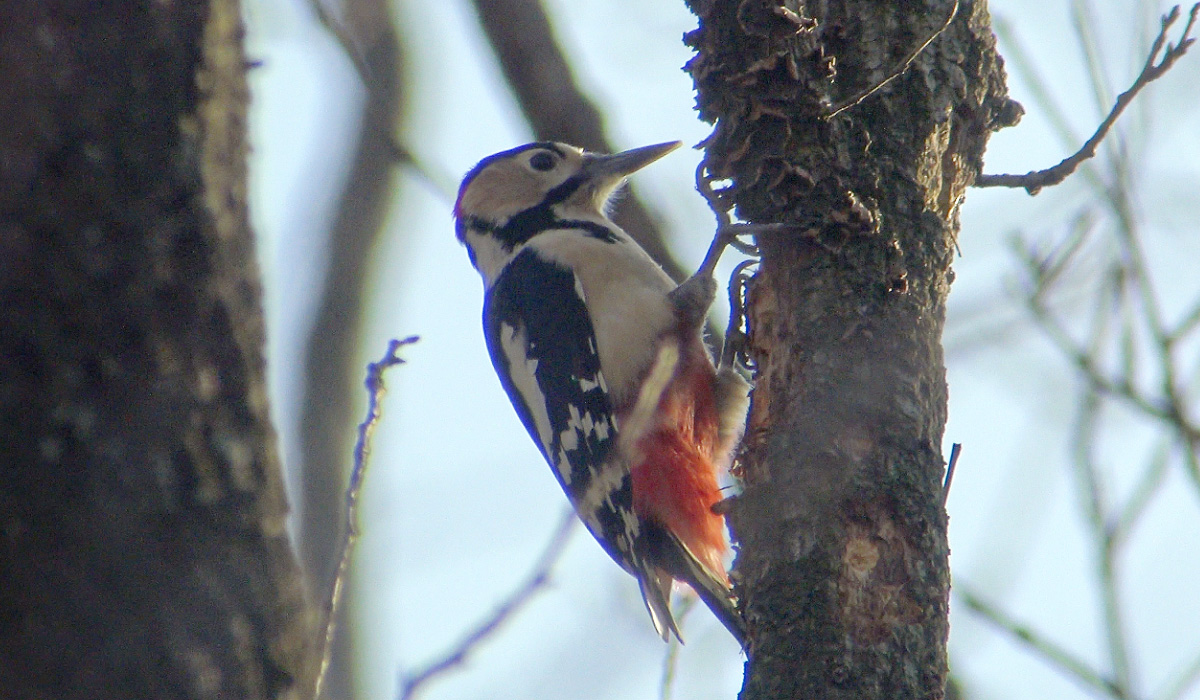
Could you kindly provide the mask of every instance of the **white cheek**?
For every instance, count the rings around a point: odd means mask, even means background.
[[[505,265],[512,259],[514,253],[505,250],[492,234],[477,231],[469,228],[465,236],[467,244],[474,253],[475,266],[483,278],[486,287],[490,288],[494,283]]]

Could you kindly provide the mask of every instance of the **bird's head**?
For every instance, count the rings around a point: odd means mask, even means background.
[[[465,242],[466,229],[475,228],[497,231],[512,227],[523,229],[539,226],[545,228],[555,220],[603,217],[609,198],[627,176],[679,147],[681,143],[677,141],[638,148],[610,155],[590,153],[573,146],[552,142],[536,142],[498,153],[483,159],[464,177],[454,209],[459,239]]]

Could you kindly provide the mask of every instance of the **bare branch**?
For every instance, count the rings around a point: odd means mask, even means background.
[[[293,466],[299,485],[297,547],[308,574],[311,589],[324,596],[340,556],[344,499],[354,427],[362,419],[358,386],[363,368],[357,352],[368,305],[367,272],[375,258],[376,245],[387,229],[385,222],[401,180],[389,134],[404,113],[403,104],[411,96],[404,83],[404,45],[391,22],[387,0],[358,0],[352,3],[312,2],[317,15],[341,45],[361,77],[366,94],[356,126],[359,135],[332,220],[325,231],[328,251],[316,309],[304,344],[298,425],[299,452]],[[337,635],[321,683],[329,698],[352,697],[353,639],[351,635]],[[355,595],[353,582],[346,582],[339,605],[343,619]]]
[[[1101,397],[1093,388],[1088,387],[1082,400],[1072,442],[1073,462],[1078,478],[1078,488],[1086,505],[1091,541],[1095,548],[1096,577],[1101,596],[1102,615],[1112,674],[1110,681],[1115,690],[1114,696],[1124,698],[1132,696],[1133,681],[1128,649],[1128,636],[1120,599],[1117,567],[1118,545],[1109,526],[1109,512],[1099,465],[1092,453],[1097,444],[1101,403]]]
[[[1107,696],[1120,697],[1119,690],[1111,680],[1107,679],[1069,651],[1044,637],[1038,632],[1018,622],[999,609],[988,603],[972,591],[961,584],[956,584],[955,589],[958,596],[968,608],[1024,645],[1045,662],[1058,669],[1088,688],[1098,691]]]
[[[952,0],[951,8],[942,24],[923,42],[914,48],[906,58],[891,71],[884,79],[846,99],[830,107],[824,118],[830,119],[850,108],[857,105],[904,73],[918,56],[937,38],[948,28],[958,14],[959,0]]]
[[[354,451],[353,465],[345,497],[345,525],[340,549],[341,555],[326,605],[323,651],[312,697],[319,698],[329,664],[336,628],[337,613],[353,548],[358,536],[357,521],[357,505],[370,451],[370,438],[381,414],[381,401],[384,394],[383,373],[390,367],[405,363],[403,359],[396,356],[397,350],[420,340],[416,335],[400,340],[391,340],[382,360],[368,365],[365,383],[368,394],[368,414],[358,428],[358,435]]]
[[[339,18],[334,16],[325,3],[320,0],[311,0],[310,4],[321,24],[329,31],[342,47],[364,84],[368,86],[374,84],[373,78],[374,74],[369,66],[362,43],[356,40],[349,28]]]
[[[412,700],[433,679],[463,664],[467,656],[499,629],[501,625],[513,617],[548,583],[551,572],[563,553],[578,521],[572,509],[567,509],[528,579],[502,602],[492,614],[467,635],[451,650],[413,675],[402,675],[399,700]]]
[[[407,167],[450,207],[456,198],[457,184],[454,178],[421,158],[404,144],[389,138],[388,143],[391,156],[394,161]]]
[[[1200,326],[1200,301],[1198,301],[1191,310],[1168,335],[1168,341],[1172,344],[1178,343]]]
[[[1072,338],[1060,320],[1046,305],[1045,300],[1050,285],[1046,276],[1047,269],[1054,269],[1055,276],[1062,272],[1058,265],[1048,268],[1040,263],[1035,251],[1018,241],[1017,251],[1033,279],[1035,288],[1025,300],[1032,317],[1064,356],[1075,365],[1089,383],[1099,392],[1123,400],[1144,414],[1162,421],[1173,427],[1188,446],[1200,445],[1200,427],[1190,422],[1182,412],[1182,399],[1174,389],[1169,387],[1171,395],[1164,397],[1150,397],[1135,385],[1129,376],[1110,377],[1099,365],[1095,355]]]
[[[1141,72],[1130,88],[1118,97],[1112,109],[1093,135],[1077,152],[1053,167],[1023,174],[980,175],[973,185],[977,187],[1018,187],[1026,189],[1031,195],[1037,194],[1042,188],[1058,184],[1074,173],[1083,162],[1095,156],[1098,147],[1122,113],[1143,88],[1166,73],[1187,51],[1195,40],[1190,34],[1200,10],[1199,2],[1191,8],[1187,22],[1181,34],[1177,45],[1166,43],[1166,33],[1180,16],[1180,7],[1176,6],[1162,18],[1161,29],[1152,46],[1146,62]]]
[[[387,156],[395,163],[405,166],[427,184],[448,203],[453,203],[456,187],[453,179],[415,155],[410,148],[395,139],[392,126],[389,122],[390,115],[367,112],[363,130],[383,143]],[[383,96],[376,94],[381,83],[380,72],[372,69],[370,59],[362,44],[346,24],[332,14],[321,0],[311,0],[311,4],[318,19],[343,48],[369,95],[368,104]],[[395,66],[388,66],[386,70],[394,70]]]

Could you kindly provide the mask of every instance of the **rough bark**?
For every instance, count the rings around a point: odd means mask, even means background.
[[[0,184],[0,533],[0,693],[6,698],[300,698],[311,682],[314,619],[284,529],[285,502],[264,385],[262,312],[245,192],[245,86],[240,9],[236,0],[181,3],[97,3],[84,0],[43,0],[0,5]]]
[[[734,577],[752,637],[742,698],[939,698],[944,695],[949,581],[941,447],[947,396],[941,338],[961,198],[979,170],[988,135],[1019,117],[1019,106],[1009,100],[985,2],[964,0],[952,25],[894,82],[836,118],[825,118],[830,105],[881,80],[943,23],[952,7],[941,0],[882,3],[877,0],[831,0],[800,5],[790,0],[689,0],[701,26],[686,39],[699,52],[688,67],[697,84],[699,112],[716,127],[705,148],[708,172],[728,187],[720,195],[745,221],[795,223],[795,233],[759,238],[763,262],[748,291],[750,351],[758,369],[750,422],[740,461],[745,490],[732,506],[729,518],[739,548]]]
[[[389,140],[402,108],[401,48],[385,1],[374,0],[347,3],[345,27],[350,51],[362,50],[358,56],[368,91],[361,124],[361,137],[330,234],[328,268],[320,305],[307,346],[302,414],[300,421],[302,452],[299,468],[302,493],[300,551],[314,591],[326,596],[340,555],[338,548],[344,517],[345,494],[352,453],[354,430],[363,410],[362,367],[358,353],[364,325],[366,285],[372,254],[383,232],[389,208],[397,194],[398,172]],[[351,667],[353,635],[345,621],[352,615],[355,589],[352,578],[344,590],[331,662],[325,678],[323,696],[331,698],[354,697]],[[397,235],[411,233],[400,228]]]

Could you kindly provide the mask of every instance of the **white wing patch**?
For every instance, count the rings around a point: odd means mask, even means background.
[[[593,436],[600,441],[607,440],[610,436],[610,421],[603,418],[599,421],[589,412],[581,413],[577,406],[572,405],[568,407],[570,415],[566,427],[559,435],[559,453],[556,467],[565,485],[569,485],[572,480],[572,463],[567,453],[579,449],[581,436],[585,438]],[[600,380],[599,384],[603,384],[601,376]]]
[[[539,387],[536,377],[538,362],[537,358],[529,358],[527,351],[527,341],[524,329],[502,322],[500,322],[500,343],[508,364],[510,380],[523,399],[532,416],[543,455],[550,460],[550,450],[551,424],[547,409],[547,399]]]
[[[638,444],[644,436],[653,429],[657,418],[657,409],[663,395],[674,376],[680,360],[680,350],[677,343],[668,337],[660,346],[654,362],[642,384],[636,402],[620,425],[620,450],[633,463],[639,463],[642,457]]]
[[[601,505],[623,486],[623,480],[629,472],[628,466],[624,462],[611,459],[598,470],[593,470],[592,478],[584,495],[579,500],[576,509],[584,518],[590,529],[594,524],[587,518],[595,518],[597,513],[602,510]],[[632,513],[621,513],[626,519],[626,528],[630,528],[629,518],[633,517]],[[599,524],[598,520],[594,523],[595,531],[599,531]],[[636,519],[633,523],[636,532]]]

